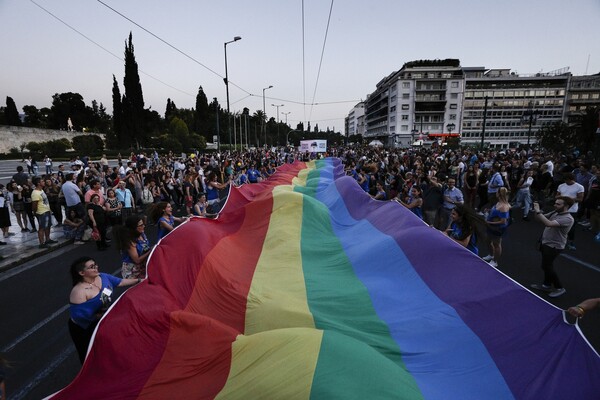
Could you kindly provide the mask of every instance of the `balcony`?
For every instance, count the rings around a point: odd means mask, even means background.
[[[444,91],[444,93],[447,89],[446,85],[430,84],[418,84],[415,88],[416,92],[435,91]]]

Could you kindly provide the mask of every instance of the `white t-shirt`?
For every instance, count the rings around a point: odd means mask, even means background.
[[[574,182],[573,184],[569,185],[565,183],[559,185],[557,190],[560,194],[562,196],[570,197],[576,199],[578,193],[584,193],[585,189],[581,184]],[[578,204],[576,201],[568,210],[569,213],[576,213],[578,210]]]

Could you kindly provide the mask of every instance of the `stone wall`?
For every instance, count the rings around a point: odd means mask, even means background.
[[[9,153],[11,148],[15,148],[19,149],[22,143],[37,142],[42,142],[64,138],[66,138],[71,141],[75,136],[96,134],[105,139],[105,134],[101,133],[95,133],[89,132],[85,133],[79,132],[70,132],[58,130],[24,127],[0,125],[0,153]]]

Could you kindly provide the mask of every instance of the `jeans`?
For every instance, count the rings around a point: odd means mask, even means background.
[[[524,208],[523,215],[524,217],[528,216],[529,213],[531,208],[531,193],[527,190],[528,191],[523,190],[519,190],[517,193],[516,200],[516,205],[522,205]]]
[[[541,267],[544,272],[544,285],[550,286],[553,285],[555,289],[562,288],[562,285],[554,268],[553,264],[554,260],[558,257],[562,250],[550,247],[546,245],[542,244],[541,249],[542,258]]]

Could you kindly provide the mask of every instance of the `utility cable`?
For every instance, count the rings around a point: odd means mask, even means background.
[[[309,114],[309,119],[311,119],[312,115],[313,108],[315,104],[316,93],[317,91],[320,75],[324,54],[326,44],[327,40],[331,17],[333,8],[334,0],[331,0],[331,2],[328,19],[324,38],[321,55],[318,70],[312,101],[311,102],[311,106]]]
[[[33,0],[29,0],[34,4],[48,14],[72,30],[93,44],[114,57],[119,60],[124,62],[123,58],[115,54],[95,41],[66,22]],[[140,69],[139,71],[143,74],[156,81],[174,90],[192,97],[196,96],[183,90],[177,88],[147,73]]]

